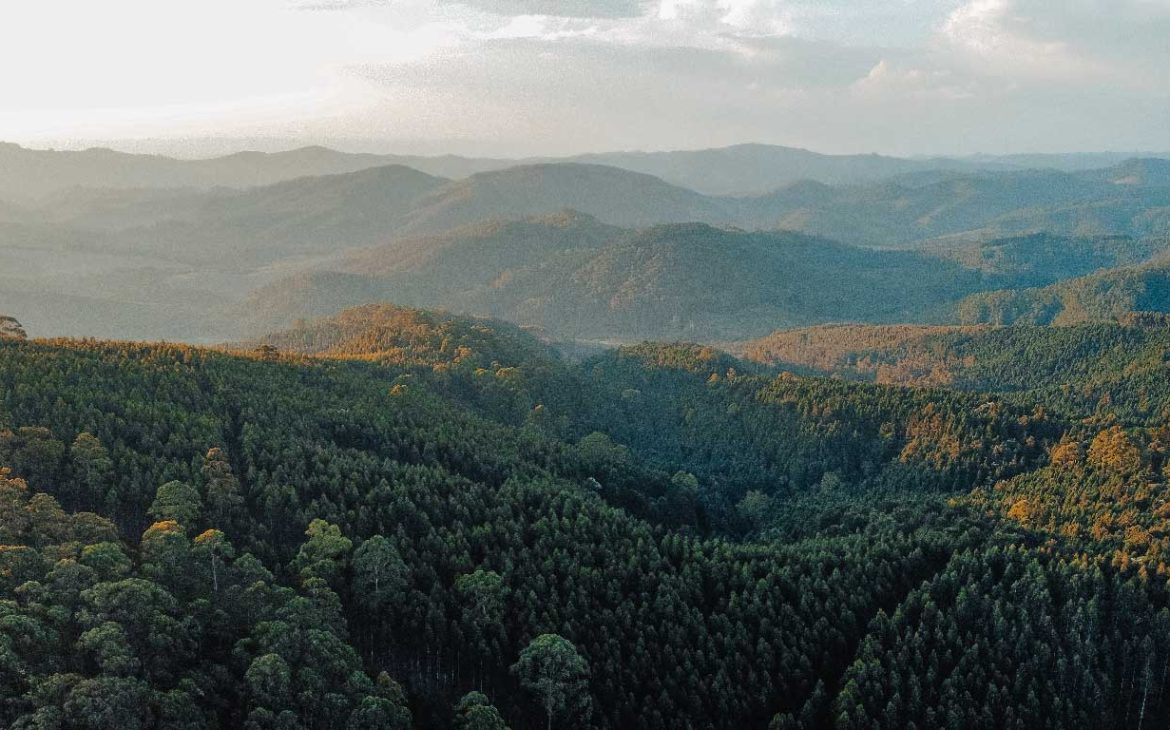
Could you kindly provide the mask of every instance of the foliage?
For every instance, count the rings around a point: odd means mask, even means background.
[[[1164,495],[1170,439],[1158,417],[1170,400],[1157,377],[1162,334],[1147,327],[927,333],[971,348],[953,388],[912,388],[772,372],[702,346],[643,344],[569,364],[516,330],[497,338],[490,323],[389,313],[414,332],[395,358],[368,357],[383,335],[353,333],[354,351],[302,355],[238,354],[180,346],[38,341],[0,343],[0,461],[15,470],[0,477],[0,724],[7,727],[358,728],[647,727],[1027,727],[1125,727],[1170,721],[1161,673],[1170,656]],[[438,332],[459,337],[475,343],[467,363],[453,364]],[[1071,389],[1044,383],[1040,362],[1066,366]],[[980,393],[974,373],[982,373],[1000,394]]]

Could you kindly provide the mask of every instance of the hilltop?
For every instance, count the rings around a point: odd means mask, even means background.
[[[331,358],[366,359],[406,366],[426,366],[447,365],[472,368],[546,365],[557,361],[556,352],[519,328],[506,323],[394,306],[373,304],[344,310],[335,316],[304,323],[294,329],[273,333],[246,344],[245,348],[271,348],[276,353],[288,353]]]

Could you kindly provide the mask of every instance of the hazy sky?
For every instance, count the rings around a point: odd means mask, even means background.
[[[946,153],[1081,150],[1170,150],[1170,0],[464,0],[0,0],[0,138],[32,145],[98,139],[263,137],[322,142],[364,140],[388,149],[517,155],[616,149],[693,148],[754,141],[803,146],[827,152]]]

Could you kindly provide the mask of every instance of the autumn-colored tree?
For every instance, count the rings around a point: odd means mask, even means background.
[[[1109,429],[1099,432],[1091,442],[1088,452],[1088,462],[1098,468],[1111,469],[1124,474],[1135,474],[1142,469],[1142,450],[1119,425],[1113,425]]]

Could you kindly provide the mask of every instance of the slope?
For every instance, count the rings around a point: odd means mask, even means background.
[[[922,326],[829,326],[778,332],[755,341],[736,345],[733,350],[752,362],[788,370],[887,383],[1000,393],[1024,401],[1041,402],[1073,419],[1098,419],[1106,423],[1120,422],[1130,425],[1158,425],[1170,417],[1170,392],[1166,386],[1167,354],[1170,350],[1170,334],[1163,316],[1137,315],[1120,324],[1084,324],[1056,327]]]
[[[510,219],[550,213],[570,208],[595,216],[608,223],[624,226],[639,226],[681,221],[730,222],[731,218],[718,202],[689,190],[670,185],[654,177],[603,166],[563,163],[522,166],[496,172],[481,173],[451,184],[423,200],[405,221],[404,230],[410,233],[431,233],[490,218]]]
[[[458,367],[544,367],[557,362],[557,353],[517,327],[505,323],[387,305],[367,305],[344,310],[334,317],[315,321],[287,331],[272,333],[253,342],[247,346],[274,348],[277,352],[329,357],[376,360],[380,362],[416,366],[448,365]]]
[[[1129,186],[1052,171],[1023,171],[1013,172],[934,176],[919,184],[909,180],[889,181],[863,186],[832,187],[797,184],[762,196],[738,200],[740,223],[758,227],[781,227],[859,244],[883,246],[904,245],[925,239],[965,232],[985,238],[1043,231],[1061,235],[1145,235],[1157,233],[1161,224],[1156,211],[1170,204],[1170,188]]]
[[[392,339],[421,327],[417,359],[367,361],[386,341],[360,334],[362,317],[353,312],[340,341],[323,329],[301,345],[357,351],[359,355],[241,357],[199,348],[60,341],[0,343],[0,459],[29,481],[0,473],[2,635],[8,661],[0,723],[13,726],[163,723],[192,729],[290,724],[314,730],[338,727],[447,727],[459,696],[480,687],[511,727],[545,726],[543,707],[510,677],[508,667],[535,636],[556,632],[589,666],[560,721],[576,727],[774,727],[935,726],[940,718],[974,717],[975,726],[1126,727],[1136,714],[1162,724],[1170,709],[1141,668],[1163,666],[1170,655],[1162,564],[1149,552],[1141,569],[1092,550],[1095,543],[966,506],[963,491],[994,495],[1006,481],[1024,488],[1071,429],[1036,407],[978,394],[747,374],[725,355],[704,347],[643,345],[600,357],[552,384],[520,357],[516,369],[451,365],[432,350],[450,319],[389,313]],[[1128,526],[1149,530],[1153,550],[1166,543],[1145,512]],[[515,395],[517,422],[493,416],[506,392]],[[1124,442],[1094,454],[1129,454]],[[1141,481],[1154,474],[1139,458]]]
[[[956,304],[956,317],[963,323],[1066,325],[1087,322],[1108,322],[1126,318],[1134,312],[1170,313],[1170,266],[1163,259],[1146,264],[1113,269],[1056,283],[1046,287],[986,292],[969,296]]]
[[[698,224],[663,225],[637,231],[616,230],[580,214],[566,213],[554,217],[470,227],[443,236],[396,243],[361,253],[344,264],[342,273],[324,273],[277,283],[254,295],[247,308],[253,322],[289,324],[297,318],[330,314],[334,305],[381,300],[409,306],[441,307],[536,326],[559,338],[606,339],[669,338],[724,339],[762,333],[779,326],[849,319],[888,321],[936,318],[963,293],[977,290],[981,275],[949,262],[941,262],[911,252],[876,252],[789,233],[753,233]]]

